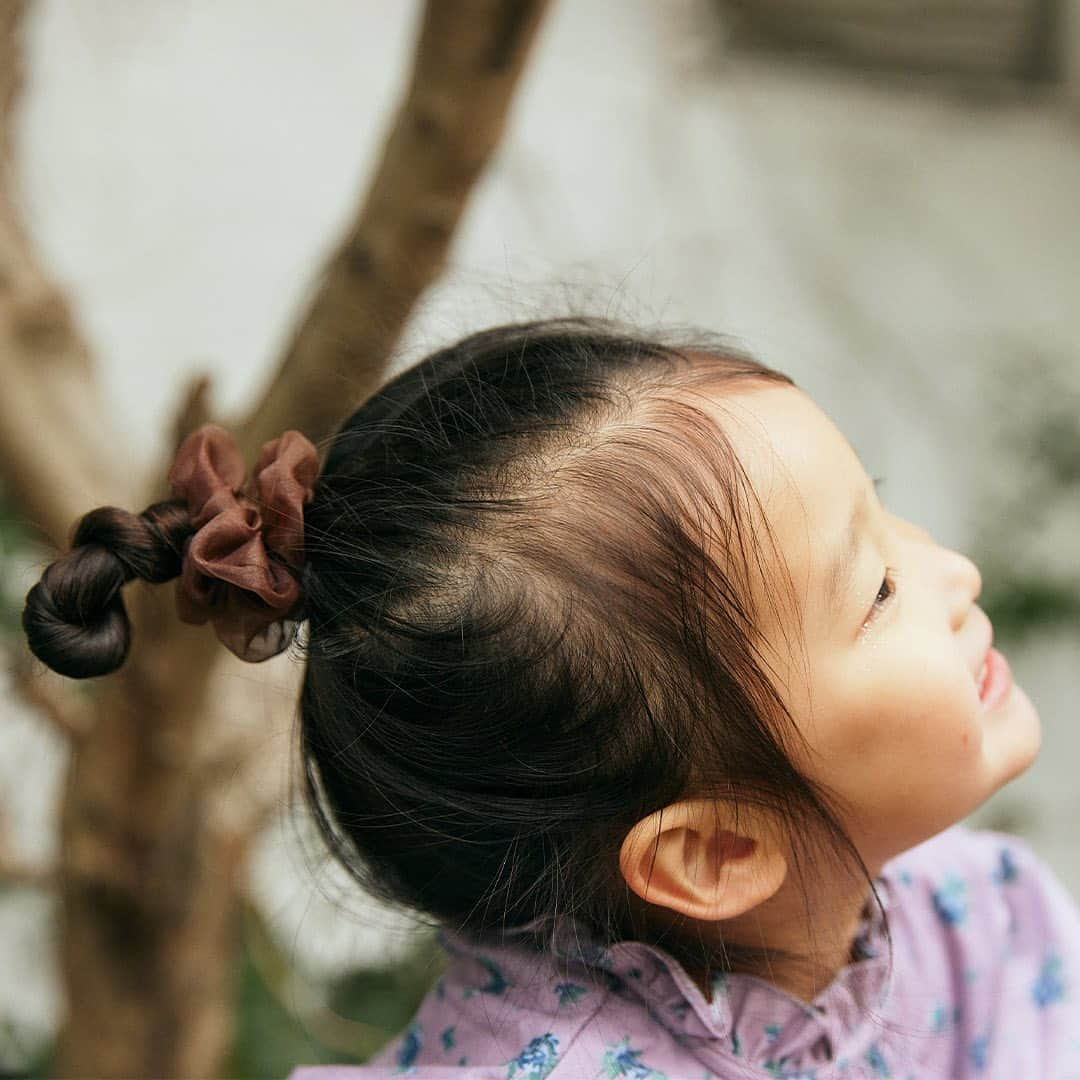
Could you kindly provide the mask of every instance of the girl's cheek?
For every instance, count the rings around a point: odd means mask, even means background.
[[[982,755],[984,734],[982,726],[978,721],[965,719],[954,736],[957,754],[963,762],[974,762],[980,760]]]

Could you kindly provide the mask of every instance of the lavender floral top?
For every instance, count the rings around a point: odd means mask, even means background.
[[[868,905],[856,946],[858,958],[809,1004],[751,975],[718,976],[710,1003],[678,962],[659,947],[627,940],[602,950],[581,942],[538,953],[524,946],[483,947],[446,930],[440,937],[452,960],[408,1027],[365,1067],[298,1067],[288,1080],[381,1080],[408,1075],[420,1080],[584,1080],[626,1077],[635,1080],[714,1080],[777,1077],[805,1080],[872,1078],[998,1078],[1006,1080],[1067,1080],[1080,1075],[1080,911],[1056,877],[1025,843],[1010,836],[955,826],[887,863],[878,882],[894,944],[891,977],[880,915]]]

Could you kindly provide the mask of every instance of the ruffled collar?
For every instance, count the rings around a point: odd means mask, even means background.
[[[671,1032],[677,1042],[706,1061],[725,1056],[762,1069],[767,1076],[797,1077],[808,1070],[865,1056],[881,1033],[882,1016],[889,993],[889,965],[884,916],[870,896],[864,909],[855,944],[856,959],[841,970],[810,1004],[758,977],[739,973],[722,973],[714,979],[710,1002],[679,961],[661,948],[638,940],[625,940],[606,947],[598,946],[575,924],[561,926],[549,939],[544,951],[561,972],[585,974],[604,983],[614,994],[642,1001],[650,1017]],[[445,928],[439,938],[453,955],[474,955],[478,944]],[[874,881],[886,913],[893,895],[889,880],[883,874]],[[505,961],[521,949],[506,945],[484,948],[485,955],[502,954]]]

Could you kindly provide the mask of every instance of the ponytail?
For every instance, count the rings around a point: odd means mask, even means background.
[[[138,515],[113,506],[95,508],[80,519],[73,538],[71,551],[50,564],[27,595],[21,621],[31,652],[46,665],[67,677],[79,679],[108,674],[118,669],[127,659],[131,640],[131,627],[122,596],[122,586],[135,578],[160,584],[181,575],[184,545],[194,530],[184,501],[170,500],[153,504]]]

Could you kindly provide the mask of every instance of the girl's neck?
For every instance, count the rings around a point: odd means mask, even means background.
[[[868,884],[844,897],[833,891],[826,904],[812,905],[808,912],[806,899],[799,889],[787,882],[771,899],[741,917],[718,924],[696,926],[693,938],[686,938],[684,928],[679,937],[688,947],[679,951],[692,955],[713,940],[717,962],[708,966],[678,958],[700,989],[706,1001],[711,1001],[713,974],[728,967],[731,954],[751,955],[751,950],[764,957],[757,965],[733,963],[730,969],[751,974],[808,1003],[813,1001],[844,968],[856,960],[855,942],[868,903],[874,902]],[[660,937],[670,937],[670,927]]]

